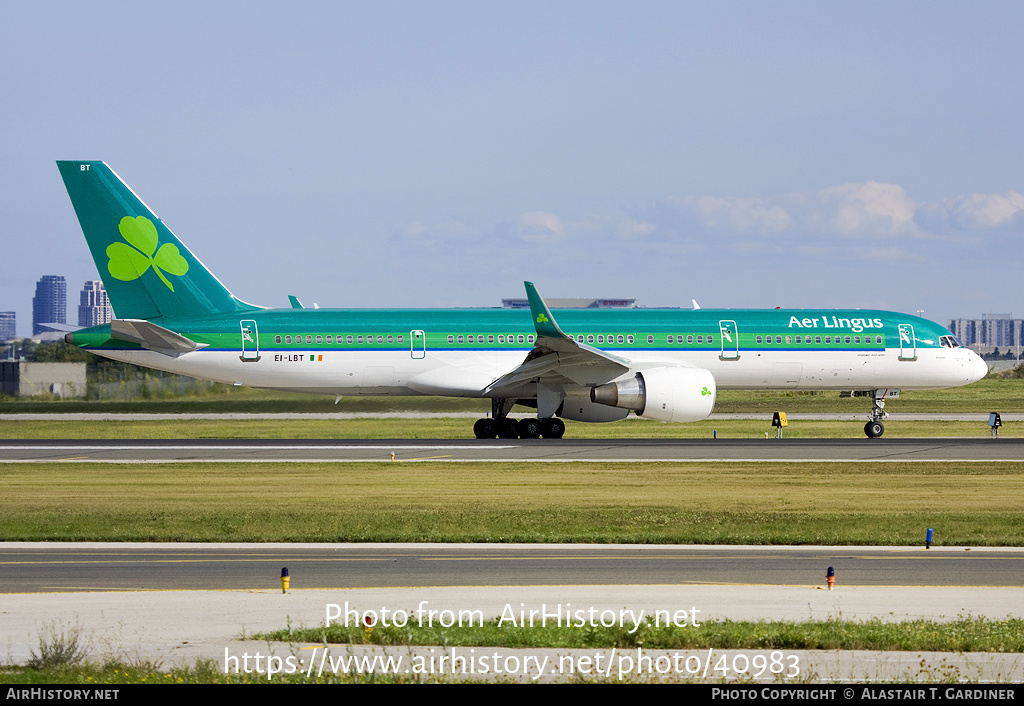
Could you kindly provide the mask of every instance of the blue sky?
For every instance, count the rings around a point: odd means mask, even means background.
[[[490,306],[523,293],[522,280],[531,280],[548,297],[633,297],[650,306],[687,305],[695,297],[703,307],[856,307],[916,311],[938,321],[992,311],[1024,316],[1021,286],[1024,222],[1022,73],[1024,6],[1018,3],[565,2],[87,3],[0,3],[0,125],[5,169],[0,194],[0,310],[17,310],[19,333],[29,333],[34,282],[45,273],[67,275],[71,323],[82,283],[97,276],[54,162],[58,159],[104,159],[238,297],[266,306],[286,306],[288,293],[322,306]]]

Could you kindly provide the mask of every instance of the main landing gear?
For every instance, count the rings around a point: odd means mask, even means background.
[[[865,425],[864,429],[865,433],[868,438],[878,438],[882,436],[884,432],[884,427],[880,420],[887,418],[887,414],[884,410],[885,403],[884,399],[884,391],[880,390],[872,390],[871,394],[873,402],[873,406],[869,416],[869,420]],[[878,397],[880,392],[883,397]]]
[[[560,419],[552,417],[547,419],[525,418],[518,420],[506,417],[501,419],[485,418],[477,420],[474,425],[474,433],[477,439],[513,439],[517,438],[528,439],[534,439],[542,437],[546,439],[559,439],[564,435],[565,425]]]

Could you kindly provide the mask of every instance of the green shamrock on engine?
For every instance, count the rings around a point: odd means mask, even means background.
[[[178,276],[184,275],[189,269],[188,263],[181,255],[176,245],[167,242],[157,249],[159,237],[155,226],[148,218],[141,216],[134,218],[126,216],[120,222],[118,228],[123,238],[128,244],[117,242],[109,245],[105,252],[109,259],[108,270],[112,276],[123,281],[131,281],[139,278],[152,266],[154,271],[165,285],[173,292],[174,288],[162,271]]]

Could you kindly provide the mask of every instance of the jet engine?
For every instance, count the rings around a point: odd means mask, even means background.
[[[636,373],[634,377],[593,387],[590,394],[593,403],[635,411],[638,416],[671,422],[688,422],[702,420],[709,416],[713,408],[716,396],[715,378],[709,370],[696,368],[672,367],[659,367]]]

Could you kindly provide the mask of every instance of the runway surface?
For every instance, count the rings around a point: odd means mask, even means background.
[[[1024,587],[1024,549],[974,548],[756,547],[644,545],[414,544],[336,544],[308,545],[63,543],[52,547],[42,543],[4,543],[0,545],[0,593],[36,593],[147,590],[254,590],[279,588],[281,568],[288,567],[294,588],[328,589],[467,586],[668,585],[823,585],[828,566],[834,567],[840,586]]]
[[[740,462],[939,462],[962,463],[1024,461],[1024,439],[994,438],[836,439],[784,439],[763,439],[698,439],[493,440],[277,440],[265,439],[203,440],[0,440],[0,462],[107,462],[130,463],[219,462],[369,462],[392,461],[499,462],[679,462],[693,461]]]
[[[1,545],[0,632],[10,662],[25,663],[46,630],[71,626],[93,645],[93,657],[187,665],[209,658],[222,670],[243,654],[298,655],[308,662],[320,646],[253,641],[251,635],[288,626],[317,626],[327,620],[360,622],[368,612],[377,617],[405,613],[414,621],[451,620],[456,613],[474,612],[483,617],[578,615],[664,614],[702,623],[708,620],[950,620],[970,616],[998,620],[1021,616],[1024,550],[839,547],[773,547],[530,545],[176,545],[12,543]],[[987,681],[1024,679],[1020,655],[1004,654],[781,650],[787,665],[798,665],[803,680],[916,681],[955,671],[958,679]],[[614,649],[546,649],[476,648],[521,663],[529,656],[561,659],[571,653],[584,660],[613,659]],[[337,648],[335,654],[472,654],[472,648]],[[741,665],[766,650],[715,650],[714,664],[738,658]],[[651,660],[670,653],[681,659],[712,659],[707,650],[650,650]],[[832,564],[838,580],[834,591],[824,590],[825,569]],[[280,592],[280,567],[291,570],[289,593]],[[546,671],[543,681],[565,681],[572,672]],[[538,678],[519,670],[522,680]]]

